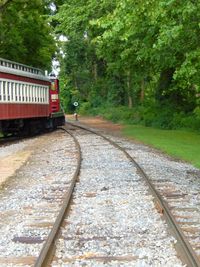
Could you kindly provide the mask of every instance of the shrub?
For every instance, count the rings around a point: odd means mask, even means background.
[[[93,115],[99,115],[108,120],[115,122],[123,122],[131,124],[141,124],[150,127],[154,127],[164,129],[185,129],[200,130],[200,109],[196,109],[193,113],[189,114],[185,114],[184,112],[179,112],[175,110],[170,106],[165,106],[161,107],[157,105],[152,103],[148,105],[140,106],[131,109],[127,107],[123,106],[116,106],[118,107],[110,106],[106,106],[92,107],[89,102],[84,102],[86,103],[81,104],[79,112],[84,115],[88,114]]]

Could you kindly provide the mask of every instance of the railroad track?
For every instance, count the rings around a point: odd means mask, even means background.
[[[71,233],[69,234],[65,230],[61,231],[60,228],[65,228],[65,224],[73,232],[71,228],[70,223],[66,217],[69,210],[69,206],[71,202],[73,190],[80,171],[81,161],[81,157],[80,146],[77,139],[68,131],[67,131],[74,139],[79,152],[78,163],[70,188],[63,201],[64,204],[58,216],[49,236],[46,241],[40,254],[34,266],[36,267],[43,266],[50,266],[52,261],[54,266],[66,266],[71,262],[78,261],[79,263],[83,260],[93,260],[108,263],[114,262],[114,264],[122,262],[129,262],[127,263],[137,262],[137,260],[146,260],[141,255],[137,256],[130,256],[130,253],[117,256],[114,252],[114,255],[108,255],[91,252],[86,249],[87,253],[76,256],[67,253],[61,247],[60,252],[56,252],[59,248],[59,243],[66,241],[68,245],[74,242],[74,238]],[[167,201],[163,197],[161,190],[157,190],[152,182],[141,167],[139,165],[129,154],[126,150],[113,141],[99,133],[98,134],[94,131],[78,124],[70,124],[74,129],[78,128],[96,135],[96,134],[105,140],[105,150],[108,146],[108,143],[124,154],[130,163],[125,167],[131,169],[130,164],[135,168],[138,175],[133,183],[134,187],[141,186],[141,189],[145,181],[154,197],[155,204],[160,213],[162,213],[169,225],[174,235],[178,241],[178,249],[182,259],[189,267],[199,267],[200,265],[199,259],[180,226],[173,215]],[[103,243],[106,248],[106,244],[107,240],[105,236],[95,236],[90,232],[84,237],[81,223],[80,221],[76,233],[79,239],[78,243],[84,243],[74,246],[83,247],[86,242],[97,242]],[[95,198],[97,194],[97,191],[91,192],[77,193],[87,198]],[[109,191],[109,187],[105,184],[100,190],[102,193]],[[114,237],[116,243],[121,238],[124,243],[124,237],[122,232],[121,236]],[[141,196],[146,197],[147,192],[143,195],[142,190],[146,190],[144,188],[137,191]],[[62,258],[61,252],[66,253],[63,259]],[[120,160],[119,165],[115,166],[116,170],[122,162]],[[122,207],[122,209],[126,201],[126,195]],[[144,228],[142,233],[149,230]],[[65,250],[72,249],[69,247],[65,247]],[[75,203],[79,203],[79,200],[75,199]],[[112,204],[107,203],[107,205],[112,207]],[[127,178],[128,183],[132,182]],[[72,218],[77,217],[72,214]],[[110,147],[106,153],[109,153]],[[87,265],[91,267],[96,265]],[[105,200],[108,202],[113,200]],[[109,232],[105,234],[109,236]],[[106,168],[106,165],[101,168]],[[82,189],[77,189],[78,192]],[[129,266],[136,266],[134,265],[126,265]],[[107,222],[105,220],[105,227]],[[74,248],[75,251],[78,248]],[[91,213],[90,209],[88,212]],[[149,201],[151,201],[150,197]]]
[[[65,218],[67,212],[69,208],[70,202],[75,185],[81,168],[81,149],[78,141],[73,134],[72,134],[64,128],[60,128],[64,131],[71,135],[75,142],[78,153],[77,166],[72,179],[71,184],[68,190],[63,199],[63,205],[56,220],[50,233],[34,266],[46,266],[49,264],[52,257],[52,254],[54,250],[54,245],[58,236],[60,228]]]

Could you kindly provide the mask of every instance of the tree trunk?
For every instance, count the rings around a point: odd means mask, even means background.
[[[133,103],[131,93],[131,78],[130,69],[127,73],[127,87],[128,101],[128,107],[131,108],[133,107]]]

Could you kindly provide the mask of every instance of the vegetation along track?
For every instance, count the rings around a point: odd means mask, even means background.
[[[63,243],[58,239],[56,242],[56,238],[60,236],[64,236],[64,239],[72,242],[73,238],[71,232],[68,236],[68,233],[64,231],[63,233],[58,234],[59,227],[64,219],[66,225],[70,224],[71,218],[69,223],[68,220],[65,216],[66,212],[69,208],[69,201],[78,175],[80,170],[80,163],[81,157],[79,157],[79,166],[75,173],[73,181],[69,191],[69,195],[66,196],[66,201],[64,201],[64,205],[49,236],[37,261],[35,267],[43,266],[47,266],[52,259],[53,258],[53,266],[65,266],[66,263],[74,262],[78,264],[76,261],[86,260],[94,260],[106,262],[118,262],[122,261],[129,262],[127,266],[137,266],[135,265],[128,265],[133,261],[137,261],[137,259],[143,260],[141,255],[137,258],[137,256],[130,256],[130,254],[123,256],[109,256],[101,255],[90,252],[86,249],[87,253],[77,256],[73,256],[63,251],[63,250],[73,250],[72,248],[64,246],[64,249],[62,247],[59,252],[55,252],[56,248],[54,247],[56,243]],[[166,201],[162,197],[160,193],[156,190],[153,184],[143,170],[135,160],[120,146],[115,142],[104,136],[88,128],[82,126],[78,124],[70,124],[74,127],[77,127],[83,130],[89,131],[91,133],[99,136],[108,142],[119,150],[124,153],[130,162],[134,164],[139,175],[141,177],[145,180],[149,187],[155,199],[156,205],[161,213],[163,213],[173,232],[178,242],[179,253],[181,253],[181,257],[188,266],[200,266],[199,260],[175,219],[171,212],[169,207]],[[80,222],[76,233],[80,238],[79,242],[93,241],[96,239],[104,240],[106,236],[102,237],[88,236],[82,237],[81,228],[82,221]],[[91,198],[96,196],[96,192],[87,192],[83,194],[87,197]],[[109,190],[106,184],[101,189],[102,192]],[[79,147],[78,142],[76,139],[76,143],[80,151],[80,145]],[[134,182],[140,183],[140,179]],[[64,256],[60,255],[63,253],[67,254]],[[54,258],[52,252],[55,253]],[[147,231],[147,228],[142,230]],[[170,259],[167,263],[170,264]],[[86,265],[89,266],[96,266],[94,265]],[[174,266],[172,264],[167,266]],[[127,224],[127,230],[129,227]],[[59,245],[57,249],[59,251]],[[78,248],[74,248],[75,251]],[[72,265],[75,266],[80,266],[78,265]],[[87,212],[91,212],[87,210]],[[136,184],[133,185],[137,186]],[[133,233],[130,234],[134,235]]]

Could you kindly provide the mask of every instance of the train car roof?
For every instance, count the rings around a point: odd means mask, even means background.
[[[0,72],[7,73],[19,76],[27,77],[39,80],[50,81],[49,77],[47,76],[45,76],[44,72],[40,69],[32,67],[19,63],[12,61],[6,59],[0,58]]]

